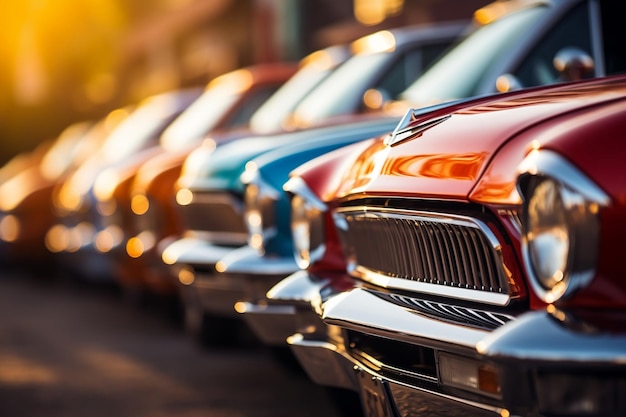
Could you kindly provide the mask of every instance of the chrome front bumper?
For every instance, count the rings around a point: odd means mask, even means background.
[[[378,374],[364,365],[347,353],[343,347],[330,342],[307,340],[298,334],[290,337],[288,341],[297,359],[303,366],[309,377],[316,383],[323,385],[354,390],[360,393],[364,410],[366,416],[415,416],[419,415],[457,417],[475,416],[480,417],[501,417],[507,414],[505,409],[476,402],[468,401],[423,387],[413,386]]]
[[[213,315],[229,317],[237,317],[233,304],[240,299],[241,294],[229,279],[216,271],[215,266],[220,260],[234,249],[230,247],[215,245],[203,239],[193,238],[182,238],[171,243],[163,250],[162,257],[163,262],[170,266],[172,279],[179,286],[181,297],[187,309],[203,311]]]
[[[279,301],[275,302],[267,299],[267,293],[273,285],[298,268],[293,258],[272,258],[259,255],[257,251],[249,247],[242,247],[230,253],[220,260],[220,267],[221,275],[228,279],[232,286],[237,288],[240,292],[240,298],[235,301],[235,308],[237,312],[242,313],[242,317],[255,334],[264,344],[281,346],[286,344],[286,339],[295,332],[295,308],[292,304]]]
[[[279,282],[267,291],[264,299],[242,303],[240,311],[243,315],[244,320],[255,333],[260,340],[269,345],[285,345],[287,338],[295,333],[312,331],[312,322],[318,328],[326,328],[318,316],[310,312],[310,307],[314,301],[309,296],[318,298],[322,287],[326,285],[327,281],[312,281],[306,271],[298,271],[279,281]]]
[[[293,260],[279,258],[275,259],[259,256],[257,252],[248,246],[238,248],[216,245],[201,239],[183,238],[169,245],[163,252],[163,261],[171,266],[173,276],[178,278],[182,286],[181,292],[186,303],[199,302],[205,312],[213,315],[242,318],[236,311],[245,308],[245,302],[256,304],[247,306],[258,311],[264,310],[268,315],[278,311],[278,317],[282,317],[283,308],[269,310],[263,309],[266,291],[273,285],[290,272],[297,268]]]
[[[476,415],[480,416],[517,415],[592,415],[611,416],[626,415],[626,402],[622,399],[626,386],[626,326],[618,327],[620,334],[593,331],[564,312],[548,311],[528,312],[492,331],[484,330],[436,319],[383,299],[371,291],[361,288],[330,294],[327,286],[324,294],[301,296],[292,293],[290,297],[302,301],[295,315],[315,312],[326,325],[326,336],[297,334],[288,339],[289,345],[311,379],[318,384],[351,389],[360,392],[366,408],[382,398],[384,406],[379,403],[373,416],[386,406],[395,415],[415,415],[418,409],[426,415]],[[430,381],[414,377],[405,377],[411,372],[385,362],[385,357],[373,362],[354,350],[349,335],[366,335],[399,342],[404,350],[426,348],[434,352],[437,370]],[[441,355],[456,355],[497,369],[501,396],[485,396],[442,383]],[[305,299],[312,300],[307,313],[303,307]],[[317,304],[323,296],[323,305]]]
[[[549,306],[547,310],[524,313],[515,321],[497,329],[477,344],[477,351],[500,367],[504,401],[511,409],[523,414],[532,412],[529,403],[542,414],[577,416],[626,416],[626,400],[624,396],[626,389],[626,318],[609,311],[596,315],[594,324],[572,314]],[[528,387],[520,386],[519,380],[528,380]],[[609,323],[611,330],[602,329]]]
[[[205,268],[213,269],[216,263],[222,258],[232,251],[233,247],[226,247],[212,244],[206,240],[188,237],[179,239],[166,246],[162,253],[162,259],[164,263],[175,267],[180,265],[201,266]]]

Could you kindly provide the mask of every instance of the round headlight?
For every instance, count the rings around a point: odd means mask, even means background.
[[[280,198],[280,194],[275,188],[264,182],[256,168],[250,168],[247,166],[246,170],[241,177],[245,185],[246,183],[244,194],[244,222],[248,231],[248,245],[262,253],[266,250],[268,238],[269,239],[276,235],[276,226],[274,217],[276,201]]]
[[[244,212],[244,219],[248,232],[248,244],[252,247],[258,250],[262,250],[263,244],[263,217],[262,215],[259,188],[256,184],[247,184],[244,194],[244,203],[245,207]]]
[[[570,251],[570,234],[566,218],[566,213],[561,195],[561,186],[555,182],[550,180],[543,180],[535,188],[528,201],[526,213],[526,226],[524,235],[527,246],[530,265],[534,274],[542,288],[548,291],[555,291],[563,293],[556,288],[566,286],[568,263],[568,258]]]
[[[284,189],[292,193],[291,206],[291,228],[294,247],[294,255],[296,262],[301,269],[305,269],[320,259],[325,250],[324,239],[324,218],[326,211],[326,206],[307,188],[305,183],[300,179],[295,177],[285,184]]]
[[[540,149],[531,152],[520,166],[518,185],[525,202],[522,209],[522,252],[524,264],[534,291],[545,303],[552,303],[560,299],[564,299],[589,283],[595,274],[599,250],[600,230],[600,207],[608,205],[609,197],[573,165],[553,151]]]

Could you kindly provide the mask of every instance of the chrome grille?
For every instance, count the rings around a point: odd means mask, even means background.
[[[352,273],[366,279],[372,277],[379,282],[381,277],[398,278],[401,286],[403,281],[429,284],[430,292],[436,294],[444,287],[502,294],[508,294],[508,286],[502,263],[499,244],[491,232],[482,222],[472,218],[423,212],[358,207],[340,208],[334,215]]]
[[[247,230],[243,221],[243,201],[241,197],[226,193],[203,193],[194,191],[193,199],[191,203],[183,206],[179,206],[184,224],[186,229],[196,232],[209,233],[215,237],[217,241],[225,240],[231,243],[245,244],[247,240]],[[224,239],[218,237],[223,235]]]
[[[474,309],[450,304],[442,303],[405,296],[397,294],[379,294],[380,297],[389,299],[397,304],[409,307],[414,310],[417,310],[424,314],[434,317],[487,329],[495,329],[510,321],[516,319],[511,315],[483,310]]]

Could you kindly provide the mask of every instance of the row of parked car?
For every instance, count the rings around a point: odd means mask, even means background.
[[[359,393],[365,416],[618,416],[626,414],[626,287],[618,261],[624,252],[626,181],[622,168],[626,127],[626,75],[626,54],[621,43],[626,29],[617,0],[496,1],[474,13],[472,20],[386,31],[311,54],[297,65],[270,64],[242,69],[216,79],[204,88],[158,95],[134,106],[116,110],[98,122],[73,124],[55,141],[10,162],[0,172],[0,252],[6,261],[56,262],[89,281],[114,281],[130,294],[146,292],[181,297],[189,332],[209,344],[236,337],[233,324],[246,324],[265,345],[289,348],[313,382]]]

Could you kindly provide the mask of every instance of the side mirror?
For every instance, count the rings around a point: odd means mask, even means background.
[[[560,50],[553,59],[553,65],[559,73],[562,81],[575,81],[584,79],[593,74],[595,68],[595,64],[591,56],[581,49],[574,47],[567,47]]]
[[[522,89],[523,87],[519,80],[513,74],[507,73],[499,76],[496,80],[496,90],[501,93],[518,90]]]
[[[391,100],[391,98],[388,92],[384,90],[376,89],[369,89],[363,94],[362,101],[365,109],[367,110],[374,111],[381,110],[385,104]]]

